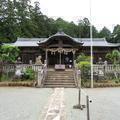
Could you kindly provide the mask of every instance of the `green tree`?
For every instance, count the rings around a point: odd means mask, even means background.
[[[111,42],[116,43],[120,43],[120,25],[116,25],[114,28],[110,41]]]
[[[79,35],[82,39],[83,38],[90,38],[90,22],[88,18],[84,18],[84,19],[79,21],[78,25],[79,29],[78,27]],[[98,32],[96,28],[92,25],[92,33],[94,38],[98,36]]]
[[[107,38],[105,39],[109,40],[111,36],[111,31],[107,28],[105,27],[100,31],[98,36],[101,38]]]
[[[30,12],[29,10],[30,6],[31,8],[30,1],[31,0],[20,0],[15,3],[16,5],[15,4],[16,9],[16,13],[17,25],[18,29],[19,27],[19,32],[18,33],[19,37],[32,37],[32,33],[30,32],[32,32],[30,28],[31,28]]]
[[[106,54],[106,58],[108,59],[115,65],[119,63],[120,63],[120,51],[116,50],[114,50],[111,52]]]
[[[7,62],[14,63],[15,62],[19,54],[19,49],[17,47],[9,45],[2,45],[0,48],[0,62],[5,63],[9,63]]]

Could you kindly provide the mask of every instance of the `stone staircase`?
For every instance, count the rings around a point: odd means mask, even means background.
[[[44,87],[48,88],[63,87],[67,88],[71,88],[75,87],[75,83],[73,74],[73,70],[71,69],[63,71],[56,71],[53,69],[54,70],[50,70],[48,69],[47,77],[45,81],[44,82]]]

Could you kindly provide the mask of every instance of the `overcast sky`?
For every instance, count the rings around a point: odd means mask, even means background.
[[[89,0],[37,0],[38,1],[40,2],[40,5],[42,13],[50,17],[57,18],[57,17],[61,17],[66,20],[68,21],[72,21],[76,22],[81,18],[85,17],[89,18],[90,16],[90,9]],[[92,7],[92,24],[94,24],[97,28],[99,30],[104,26],[108,27],[111,31],[113,29],[114,25],[119,24],[120,24],[120,0],[91,0],[92,2],[91,9]],[[32,2],[36,1],[36,0],[32,0]]]

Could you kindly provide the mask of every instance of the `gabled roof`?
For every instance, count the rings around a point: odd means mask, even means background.
[[[48,38],[47,38],[43,41],[39,41],[38,45],[39,44],[42,44],[47,42],[51,40],[52,39],[59,37],[62,37],[67,38],[72,41],[79,44],[84,44],[80,41],[76,40],[70,36],[61,31],[57,32],[57,33],[53,35]]]

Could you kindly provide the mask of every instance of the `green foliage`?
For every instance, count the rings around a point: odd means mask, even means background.
[[[110,60],[114,65],[119,64],[120,64],[120,51],[116,50],[113,50],[113,51],[106,54],[106,58]]]
[[[86,79],[84,80],[89,79],[90,75],[90,69],[91,67],[90,62],[86,61],[81,61],[83,62],[78,63],[78,67],[81,71],[81,75],[82,79]]]
[[[16,60],[19,54],[19,49],[17,47],[8,45],[2,45],[0,48],[0,61],[4,62],[7,63],[5,62],[10,62],[14,63]]]
[[[82,54],[78,56],[77,60],[76,60],[78,68],[79,69],[81,70],[81,75],[82,79],[86,80],[89,79],[90,75],[90,56],[84,56],[86,55],[82,53]]]
[[[15,73],[13,72],[9,72],[5,73],[3,72],[0,77],[0,82],[9,81],[11,81],[12,80]]]
[[[109,40],[111,36],[111,32],[108,28],[104,27],[99,33],[99,37],[102,38],[107,38],[105,39]]]
[[[17,38],[18,37],[26,37],[30,38],[35,37],[48,37],[53,34],[54,34],[60,29],[62,29],[65,33],[74,37],[89,38],[90,36],[90,22],[88,18],[84,18],[79,20],[78,24],[73,23],[75,22],[70,22],[66,21],[61,18],[59,18],[56,20],[49,18],[45,15],[42,14],[40,7],[40,3],[37,1],[32,5],[30,4],[30,0],[1,0],[0,3],[0,41],[5,42],[14,42]],[[95,26],[92,26],[92,31],[94,39],[95,38],[99,37],[103,37],[107,38],[107,40],[111,42],[120,43],[120,25],[116,25],[112,34],[111,33],[105,26],[99,33]]]
[[[120,43],[120,25],[116,25],[114,28],[113,32],[111,36],[110,42],[116,43]]]
[[[86,61],[90,62],[90,56],[87,56],[83,53],[82,53],[77,57],[76,62],[79,63],[82,61]]]
[[[26,68],[26,69],[24,73],[24,78],[22,79],[34,80],[35,78],[35,71],[31,68]]]
[[[8,81],[9,77],[7,75],[3,74],[2,75],[0,78],[0,82],[4,81]]]
[[[85,19],[81,19],[78,24],[79,37],[84,38],[90,38],[90,22],[88,18],[83,18]],[[96,37],[98,37],[98,32],[96,28],[94,27],[96,26],[92,26],[92,31],[94,39]]]

